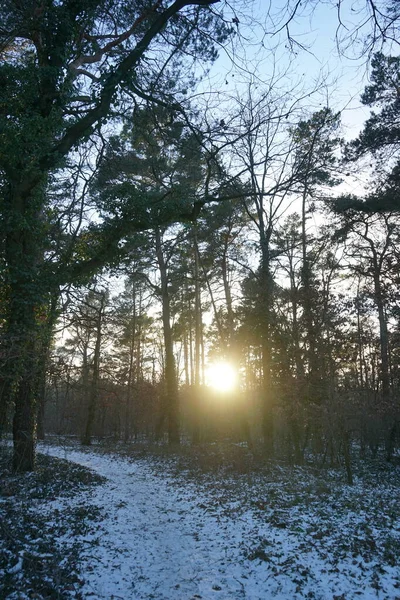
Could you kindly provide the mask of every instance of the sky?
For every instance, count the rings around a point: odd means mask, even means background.
[[[279,17],[279,11],[285,4],[285,0],[272,0],[270,14],[268,15],[269,2],[253,0],[245,11],[238,11],[237,16],[239,20],[238,31],[243,40],[242,44],[235,41],[236,46],[234,50],[228,45],[220,51],[220,57],[211,70],[211,80],[214,88],[218,85],[226,90],[240,90],[248,77],[248,72],[253,72],[256,79],[267,82],[273,71],[283,73],[287,71],[284,77],[289,87],[301,81],[305,89],[311,89],[316,81],[327,83],[309,104],[317,106],[321,103],[328,104],[335,110],[341,110],[345,138],[350,139],[356,135],[369,113],[369,109],[361,105],[359,98],[367,82],[368,66],[366,57],[356,58],[356,46],[346,51],[344,41],[339,51],[337,43],[337,34],[343,38],[345,31],[342,27],[338,34],[338,20],[336,8],[332,5],[319,2],[313,12],[305,12],[292,21],[290,28],[290,34],[294,40],[304,47],[295,44],[290,48],[286,31],[274,34],[282,21]],[[358,0],[351,2],[345,2],[341,17],[344,25],[350,30],[364,15],[357,10],[365,2]],[[232,57],[237,66],[232,68]]]
[[[369,56],[363,51],[365,38],[370,31],[369,22],[361,30],[355,44],[349,44],[348,37],[360,23],[367,21],[368,15],[365,10],[365,0],[343,0],[340,17],[343,26],[339,27],[337,8],[335,2],[312,1],[302,2],[307,7],[290,22],[290,36],[295,42],[290,45],[286,29],[279,32],[281,24],[286,21],[285,12],[286,0],[237,0],[230,5],[236,11],[228,17],[240,21],[235,25],[238,33],[231,42],[220,49],[220,55],[200,89],[209,89],[214,102],[213,111],[217,114],[230,109],[229,98],[245,97],[249,79],[258,86],[258,92],[267,87],[273,77],[282,90],[296,88],[293,95],[310,92],[314,89],[319,91],[310,94],[303,102],[304,111],[309,114],[326,106],[341,113],[342,128],[340,134],[346,141],[356,138],[371,113],[370,108],[361,104],[360,97],[368,83],[369,69]],[[364,170],[355,176],[343,174],[343,183],[334,191],[340,193],[352,193],[363,196],[367,187],[369,174]],[[222,98],[226,96],[226,105]]]
[[[213,94],[222,92],[227,95],[244,95],[249,77],[261,87],[267,85],[273,73],[282,75],[279,86],[290,88],[296,85],[305,90],[313,88],[317,82],[325,82],[320,91],[308,99],[305,106],[310,112],[328,104],[331,108],[342,112],[343,136],[347,139],[355,138],[370,111],[361,105],[359,98],[368,80],[368,65],[365,57],[356,58],[351,50],[344,52],[344,44],[339,51],[337,44],[338,21],[336,7],[319,1],[315,10],[299,16],[291,23],[290,34],[299,45],[289,46],[286,32],[275,33],[283,19],[278,14],[285,4],[285,0],[271,0],[272,9],[268,15],[269,3],[264,0],[236,0],[231,4],[237,12],[229,17],[238,19],[237,29],[239,34],[233,41],[233,47],[229,44],[220,49],[220,55],[199,89],[210,89]],[[344,1],[343,24],[350,29],[361,17],[356,7],[364,5],[364,0]],[[339,191],[362,192],[363,182],[347,179]],[[113,287],[120,291],[120,287],[115,281]],[[354,12],[348,9],[355,7]]]

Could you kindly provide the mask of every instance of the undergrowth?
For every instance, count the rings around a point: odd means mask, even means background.
[[[53,599],[62,600],[71,598],[80,599],[79,562],[81,547],[74,539],[77,534],[90,529],[99,517],[98,511],[93,507],[76,506],[67,508],[63,505],[63,501],[100,483],[104,480],[88,469],[64,460],[38,455],[36,472],[19,475],[11,474],[11,451],[5,447],[0,447],[0,598],[7,600],[42,600]],[[61,545],[54,542],[60,537],[66,542]]]

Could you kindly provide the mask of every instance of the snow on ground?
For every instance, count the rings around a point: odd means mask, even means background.
[[[248,474],[222,482],[213,477],[195,479],[167,468],[162,472],[162,463],[152,458],[129,458],[53,446],[41,446],[40,451],[90,468],[108,480],[89,492],[79,492],[74,498],[61,498],[46,503],[43,508],[50,521],[71,503],[85,507],[92,505],[100,507],[102,517],[94,533],[82,532],[77,539],[84,547],[80,571],[83,582],[83,598],[115,600],[213,600],[269,600],[293,600],[307,598],[319,600],[400,599],[400,571],[396,557],[400,548],[400,527],[399,514],[384,515],[384,524],[379,517],[388,494],[394,494],[383,485],[381,490],[370,487],[342,485],[340,497],[330,494],[331,485],[320,490],[322,501],[316,501],[315,489],[306,502],[298,485],[285,481],[289,472],[282,468],[282,482],[268,481],[260,475],[251,478]],[[369,495],[379,501],[361,506],[358,499]],[[57,546],[72,544],[71,536],[55,539]]]

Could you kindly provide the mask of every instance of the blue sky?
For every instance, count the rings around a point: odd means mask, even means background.
[[[314,96],[315,108],[327,102],[333,109],[342,111],[343,133],[347,139],[354,138],[369,114],[369,108],[361,106],[359,98],[367,82],[368,62],[366,57],[357,58],[355,55],[362,45],[352,46],[346,53],[344,41],[339,52],[336,39],[338,24],[337,8],[333,5],[318,2],[316,8],[296,17],[290,24],[290,34],[304,49],[295,44],[290,50],[286,31],[271,35],[285,19],[280,12],[286,4],[286,0],[271,0],[271,7],[268,15],[269,3],[262,0],[254,0],[243,10],[237,13],[239,20],[239,32],[244,41],[235,50],[236,68],[232,68],[231,60],[232,52],[229,46],[220,52],[220,57],[211,72],[214,84],[227,91],[241,88],[247,77],[246,68],[262,81],[267,81],[273,70],[286,73],[283,78],[288,88],[299,83],[310,90],[317,81],[325,80],[326,84],[319,95]],[[367,15],[360,12],[365,0],[346,1],[341,16],[343,24],[350,30]],[[343,27],[338,33],[342,38],[347,33]],[[369,30],[366,26],[362,34]]]

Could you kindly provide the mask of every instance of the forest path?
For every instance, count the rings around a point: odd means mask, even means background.
[[[400,468],[393,465],[362,474],[351,487],[346,484],[341,470],[317,471],[313,468],[284,466],[269,462],[263,471],[216,469],[209,472],[187,466],[173,456],[148,454],[132,457],[102,453],[101,448],[81,449],[40,444],[39,450],[52,456],[70,460],[93,470],[106,478],[106,482],[69,496],[61,496],[40,505],[49,526],[66,511],[82,514],[82,524],[78,532],[68,530],[53,541],[58,550],[72,549],[77,542],[80,551],[78,569],[83,582],[82,595],[70,597],[97,600],[288,600],[400,600],[399,552],[400,546]]]
[[[232,519],[221,516],[218,510],[213,515],[205,508],[210,499],[201,495],[194,483],[178,487],[176,479],[157,472],[157,464],[148,459],[130,460],[113,456],[52,446],[42,445],[38,450],[52,456],[69,460],[91,469],[108,479],[106,483],[98,486],[89,493],[78,494],[73,501],[84,508],[88,504],[101,507],[102,517],[94,532],[78,535],[78,540],[84,542],[86,549],[80,571],[85,582],[83,592],[85,598],[136,600],[183,600],[208,599],[231,600],[242,598],[255,600],[266,596],[257,592],[258,583],[250,575],[251,563],[245,560],[240,548],[245,523],[235,523]],[[71,498],[64,501],[71,504]]]

